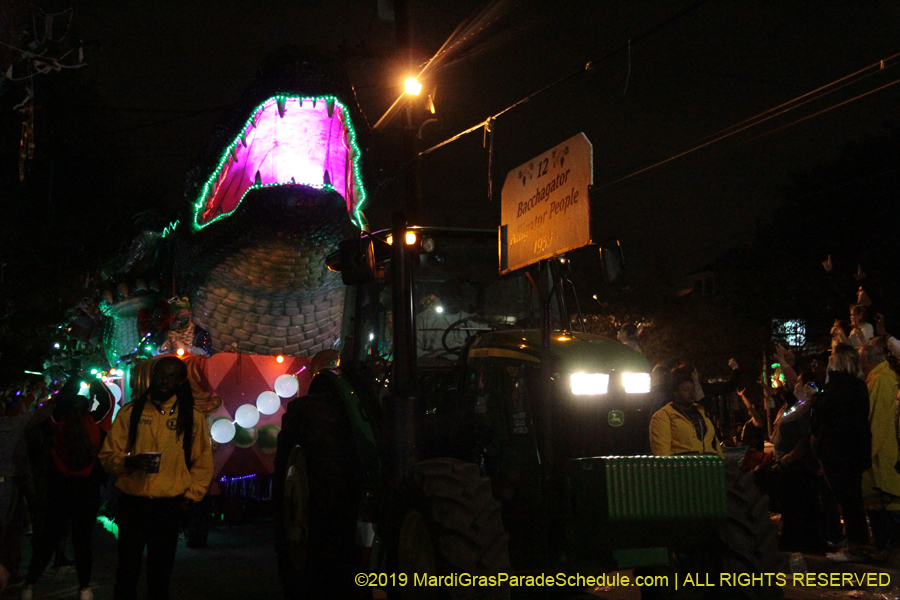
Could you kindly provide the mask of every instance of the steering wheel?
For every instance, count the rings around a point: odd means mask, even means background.
[[[466,331],[466,337],[462,344],[455,347],[450,347],[448,343],[448,336],[453,332],[461,329],[466,323],[475,322],[479,322],[490,326],[489,321],[479,314],[472,314],[467,316],[463,317],[452,323],[445,329],[441,339],[441,343],[446,353],[454,355],[459,355],[462,349],[474,334],[470,331]],[[491,329],[488,327],[483,330]]]

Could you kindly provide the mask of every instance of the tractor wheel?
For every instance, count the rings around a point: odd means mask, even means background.
[[[733,574],[772,575],[772,585],[742,586],[738,585],[676,590],[672,583],[666,588],[641,588],[641,600],[699,599],[708,600],[773,600],[783,598],[783,592],[774,580],[775,574],[781,572],[777,544],[777,528],[769,518],[768,497],[760,493],[754,481],[753,473],[741,471],[736,463],[726,462],[727,508],[728,514],[725,522],[719,526],[715,539],[693,548],[674,552],[674,572],[659,567],[654,574],[676,575],[681,580],[687,574],[706,573],[710,579],[718,583],[719,573]]]
[[[510,573],[508,538],[502,523],[500,503],[493,498],[490,480],[481,476],[478,465],[454,459],[432,459],[415,464],[397,490],[393,508],[386,517],[385,537],[388,543],[388,572],[434,576],[463,573],[476,577]],[[491,599],[509,598],[509,588],[494,586],[414,586],[411,580],[406,585],[392,588],[389,595],[392,600]]]
[[[311,395],[291,401],[284,416],[278,439],[273,490],[276,550],[280,577],[285,597],[290,600],[313,600],[321,598],[362,598],[366,590],[355,585],[352,577],[361,570],[355,541],[360,492],[361,467],[354,441],[351,423],[340,400],[321,395]]]
[[[760,493],[754,481],[754,473],[741,471],[736,465],[726,463],[728,518],[718,529],[718,539],[720,546],[720,570],[724,573],[773,574],[781,571],[777,543],[777,527],[771,522],[768,507],[768,497]],[[774,581],[772,585],[726,588],[730,598],[736,597],[756,600],[782,598],[784,593]]]

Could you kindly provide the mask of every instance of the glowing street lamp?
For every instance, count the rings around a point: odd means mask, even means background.
[[[422,89],[422,83],[417,82],[415,78],[410,77],[406,80],[404,84],[406,93],[411,95],[418,96]]]

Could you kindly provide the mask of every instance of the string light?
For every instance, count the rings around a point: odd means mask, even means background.
[[[168,225],[164,228],[160,235],[161,238],[165,238],[169,234],[173,233],[179,224],[180,220],[175,220]]]

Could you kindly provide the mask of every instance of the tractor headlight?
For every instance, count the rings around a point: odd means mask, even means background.
[[[609,374],[599,373],[573,373],[570,377],[572,395],[595,395],[606,394],[608,390],[609,378]]]
[[[630,394],[641,393],[648,393],[651,388],[651,379],[649,373],[622,373],[622,380],[625,392]]]

